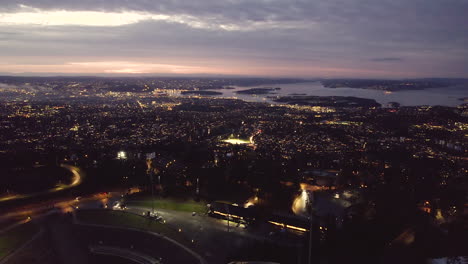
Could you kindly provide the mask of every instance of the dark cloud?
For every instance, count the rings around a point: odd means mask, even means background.
[[[388,62],[403,61],[403,59],[401,58],[389,57],[386,57],[382,58],[375,58],[371,59],[371,61],[378,62]]]

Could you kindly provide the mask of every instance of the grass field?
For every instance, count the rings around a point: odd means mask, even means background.
[[[176,230],[171,228],[165,224],[147,218],[139,215],[122,211],[100,210],[84,210],[82,211],[77,211],[77,217],[80,222],[91,224],[96,224],[112,226],[125,227],[146,230],[158,233],[175,240],[180,243],[185,245],[190,246],[190,241],[181,233]]]
[[[190,212],[205,213],[207,210],[206,204],[202,202],[197,202],[190,200],[179,200],[171,199],[155,198],[154,203],[155,208],[171,210],[180,211]],[[134,200],[130,199],[126,201],[128,205],[144,207],[151,208],[153,203],[151,197],[139,197],[138,200]]]
[[[26,242],[36,234],[40,230],[35,224],[31,223],[25,223],[10,230],[4,233],[0,234],[0,260],[6,256]]]

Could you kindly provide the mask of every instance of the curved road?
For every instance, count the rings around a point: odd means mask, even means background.
[[[0,198],[0,202],[10,201],[14,200],[34,197],[42,195],[47,193],[51,193],[60,191],[68,189],[76,186],[80,184],[81,184],[83,178],[83,174],[80,169],[78,167],[66,164],[62,164],[59,166],[68,170],[73,174],[72,178],[72,182],[70,184],[66,185],[61,184],[56,186],[56,187],[45,191],[27,194],[18,194],[1,197]]]

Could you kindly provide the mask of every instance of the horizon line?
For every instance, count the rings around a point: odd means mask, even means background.
[[[407,80],[430,79],[464,79],[468,80],[468,77],[411,77],[349,77],[315,77],[293,76],[276,76],[248,75],[236,75],[214,74],[163,74],[159,75],[155,74],[108,74],[104,73],[102,74],[98,73],[90,75],[89,74],[71,73],[56,73],[40,75],[32,74],[22,74],[0,73],[0,78],[5,77],[34,78],[107,78],[132,78],[136,79],[141,78],[218,78],[249,79],[284,79],[308,81],[315,81],[335,79],[344,79],[367,80]]]

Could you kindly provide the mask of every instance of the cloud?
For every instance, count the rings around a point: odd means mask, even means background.
[[[0,64],[0,71],[9,71],[14,73],[35,72],[43,73],[52,72],[74,73],[78,73],[80,72],[89,74],[98,73],[111,73],[134,74],[165,73],[178,74],[192,74],[209,72],[215,70],[208,67],[193,66],[189,65],[160,64],[149,62],[127,61],[84,61],[80,62],[60,62],[48,64]]]
[[[115,73],[136,74],[143,74],[164,72],[171,73],[191,74],[198,73],[202,73],[207,72],[214,69],[209,69],[202,67],[183,65],[163,64],[135,62],[121,61],[95,61],[91,62],[71,62],[66,64],[79,67],[84,67],[93,72]]]
[[[83,26],[106,27],[113,27],[139,23],[145,21],[162,21],[170,23],[174,23],[183,24],[193,28],[198,28],[212,30],[239,31],[247,31],[266,28],[299,28],[305,26],[301,23],[292,21],[286,22],[268,20],[262,21],[243,21],[231,22],[215,17],[198,17],[186,14],[154,13],[139,11],[122,11],[117,12],[113,11],[88,11],[68,10],[44,9],[36,8],[24,5],[19,5],[20,9],[15,12],[8,12],[0,13],[0,25],[25,25],[48,26]]]
[[[384,57],[382,58],[372,58],[371,61],[378,62],[390,62],[403,61],[403,59],[402,58],[390,57]]]
[[[299,0],[231,0],[227,1],[211,0],[160,0],[156,1],[140,0],[21,0],[3,0],[0,9],[0,54],[3,62],[2,71],[34,71],[40,68],[44,71],[61,70],[49,64],[64,65],[67,71],[86,69],[82,66],[67,64],[71,62],[130,62],[141,65],[155,64],[194,67],[203,71],[236,73],[243,69],[256,74],[316,76],[329,74],[350,76],[354,74],[374,76],[396,75],[429,76],[468,76],[468,33],[466,13],[468,6],[467,0],[379,0],[333,0],[321,1]],[[158,67],[130,67],[123,65],[114,69],[96,68],[118,72],[147,72]],[[379,63],[375,62],[405,62],[398,65],[401,72],[396,73],[391,63]]]
[[[153,16],[146,14],[141,14],[133,12],[119,13],[114,13],[91,11],[67,11],[63,10],[59,11],[45,11],[35,8],[33,12],[4,13],[0,15],[0,24],[7,25],[28,25],[51,26],[67,26],[71,25],[88,26],[120,26],[139,22],[140,21],[149,19],[153,19]],[[154,19],[165,19],[165,17],[154,16]]]

